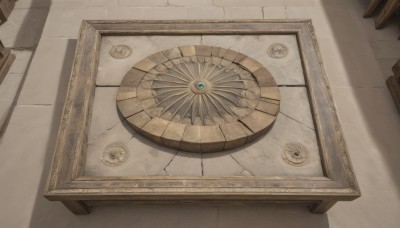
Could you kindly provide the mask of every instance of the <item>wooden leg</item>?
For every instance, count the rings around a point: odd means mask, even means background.
[[[15,55],[10,52],[12,51],[8,48],[5,48],[0,39],[0,85],[3,80],[8,72],[12,64],[15,59]]]
[[[363,16],[364,18],[371,17],[374,12],[378,6],[382,1],[383,0],[371,0],[369,5],[368,5],[367,9],[364,14]]]
[[[399,113],[400,113],[400,77],[392,76],[386,80],[386,82],[387,86],[392,96],[394,102],[397,108]]]
[[[90,213],[90,208],[81,201],[62,201],[63,204],[73,213],[77,215],[85,215]]]
[[[310,211],[313,213],[319,214],[323,214],[327,212],[330,208],[334,206],[337,201],[321,201],[321,202],[311,208]]]
[[[384,25],[387,21],[390,18],[400,5],[400,0],[388,0],[388,1],[378,16],[375,21],[375,25],[376,29],[382,29]]]

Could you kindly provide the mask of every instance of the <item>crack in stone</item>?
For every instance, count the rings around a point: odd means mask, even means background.
[[[281,114],[299,123],[311,130],[315,131],[315,129],[298,120],[293,118],[293,117],[290,116],[286,114],[281,111],[280,112]]]
[[[106,134],[106,133],[114,128],[120,123],[124,122],[126,120],[122,120],[124,121],[118,122],[112,126],[105,130],[101,133],[93,138],[90,143],[87,144],[92,144],[92,142],[96,141],[99,137]],[[133,137],[130,139],[131,140]]]
[[[169,175],[167,176],[170,176],[166,169],[172,162],[175,158],[179,152],[180,151],[176,150],[174,156],[172,158],[167,164],[164,168],[163,170]]]
[[[265,18],[264,9],[265,8],[261,7],[261,10],[262,14],[264,20]]]
[[[243,170],[240,174],[240,175],[244,175],[242,174],[246,171],[252,175],[253,176],[254,176],[251,172],[245,169],[243,169]]]
[[[229,154],[235,162],[237,162],[238,165],[242,167],[243,171],[242,170],[241,174],[245,171],[249,172],[252,176],[256,176],[254,174],[243,165],[230,153]]]

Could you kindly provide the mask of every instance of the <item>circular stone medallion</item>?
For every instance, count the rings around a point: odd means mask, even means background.
[[[267,53],[270,57],[280,59],[278,58],[283,58],[287,56],[288,52],[288,48],[283,44],[279,43],[275,43],[275,44],[270,45],[267,50]]]
[[[126,147],[123,143],[112,143],[107,146],[104,150],[101,159],[102,161],[105,165],[113,167],[121,165],[122,163],[126,161],[129,156],[128,154],[128,150]]]
[[[118,59],[122,59],[126,58],[130,56],[132,52],[132,49],[129,47],[125,45],[116,45],[112,47],[110,51],[110,55],[114,58]]]
[[[257,61],[243,54],[227,49],[209,46],[197,45],[174,48],[156,53],[136,63],[123,79],[117,97],[118,109],[127,120],[129,124],[141,134],[159,144],[186,151],[199,152],[207,152],[227,150],[243,145],[266,132],[272,125],[279,110],[280,94],[275,82],[269,71]]]
[[[284,161],[293,166],[303,166],[307,163],[308,159],[308,155],[309,153],[307,149],[303,144],[299,143],[289,143],[285,145],[282,153],[282,157]]]

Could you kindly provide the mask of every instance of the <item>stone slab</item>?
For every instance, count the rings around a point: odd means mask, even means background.
[[[54,106],[17,106],[14,111],[0,146],[0,154],[8,159],[0,159],[0,179],[2,183],[7,183],[1,189],[0,200],[2,203],[1,214],[1,226],[10,227],[30,227],[29,223],[37,201],[36,197],[42,194],[42,189],[48,169],[56,138],[58,125],[54,115],[60,115],[54,112]],[[16,214],[18,214],[18,219],[14,219]]]
[[[211,153],[205,154],[204,153],[202,163],[204,176],[240,176],[244,169],[241,165],[236,162],[230,154],[230,152],[219,152],[215,153]]]
[[[306,88],[302,87],[280,87],[280,93],[282,98],[282,102],[280,104],[280,112],[285,115],[303,124],[311,129],[314,129],[314,125],[309,102]]]
[[[278,115],[274,125],[270,131],[264,136],[249,146],[237,150],[233,150],[231,154],[245,169],[256,176],[320,176],[324,176],[321,167],[318,145],[316,138],[315,131],[281,114]],[[292,166],[286,163],[282,158],[282,151],[285,144],[295,142],[301,143],[306,146],[309,152],[309,161],[305,166],[299,167]]]
[[[40,44],[39,44],[35,53],[36,58],[33,59],[27,74],[18,102],[18,104],[53,104],[57,102],[63,102],[67,87],[73,62],[76,44],[77,41],[65,39],[52,39],[42,38]]]
[[[42,36],[50,38],[77,38],[79,33],[79,29],[81,25],[82,20],[99,20],[107,18],[107,12],[106,8],[102,7],[52,7],[49,12],[47,20],[43,30]]]
[[[186,36],[182,37],[172,36],[138,36],[133,39],[130,37],[122,37],[110,36],[102,39],[102,47],[100,53],[100,58],[96,83],[97,85],[108,86],[119,86],[123,78],[133,65],[150,55],[160,51],[166,50],[171,48],[193,44],[201,44],[201,36]],[[126,45],[132,49],[132,53],[128,58],[122,59],[115,59],[108,53],[112,46],[121,44]]]
[[[85,175],[94,176],[123,176],[152,175],[162,175],[164,168],[168,165],[175,155],[177,151],[162,147],[144,138],[130,128],[125,121],[116,125],[97,137],[88,145],[85,169]],[[122,143],[127,147],[129,158],[122,164],[120,166],[112,167],[103,164],[101,160],[102,154],[106,146],[115,142]]]
[[[106,88],[101,88],[97,87],[95,91],[92,113],[91,123],[89,133],[89,144],[95,138],[112,127],[121,122],[121,120],[116,109],[116,100],[115,100],[118,89],[114,87]]]
[[[16,58],[12,65],[9,71],[9,73],[16,74],[24,74],[27,70],[27,68],[30,62],[32,55],[32,50],[23,50],[16,49],[12,50],[12,53],[15,54]]]
[[[165,169],[167,171],[168,175],[175,176],[201,176],[203,175],[201,154],[197,153],[180,152],[176,154],[176,155],[171,162]]]
[[[221,36],[205,35],[203,38],[203,44],[213,46],[221,47],[243,53],[256,60],[266,67],[274,78],[278,85],[304,85],[304,78],[297,43],[295,36],[289,35],[271,35],[249,36],[237,36],[233,35],[225,36],[226,35]],[[283,58],[278,59],[268,56],[267,51],[269,46],[276,43],[282,43],[289,49],[288,54]]]

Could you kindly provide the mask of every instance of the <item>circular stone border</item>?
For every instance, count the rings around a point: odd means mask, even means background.
[[[267,132],[272,126],[279,111],[280,93],[275,81],[269,71],[259,62],[241,53],[228,49],[202,45],[189,45],[191,46],[176,47],[153,54],[135,64],[126,74],[121,83],[117,96],[117,106],[119,111],[126,119],[130,126],[144,136],[158,144],[168,147],[191,152],[216,152],[236,148],[252,141]],[[214,64],[213,60],[220,59],[226,63],[235,64],[242,70],[248,72],[259,88],[259,98],[252,112],[247,115],[241,117],[235,122],[224,123],[212,125],[195,125],[170,121],[157,117],[153,117],[146,112],[146,99],[154,96],[149,83],[141,83],[144,77],[156,79],[158,74],[168,68],[174,67],[176,62],[181,62],[186,57],[201,59],[208,64]],[[192,83],[188,86],[188,90],[200,90],[208,86],[201,83]]]

